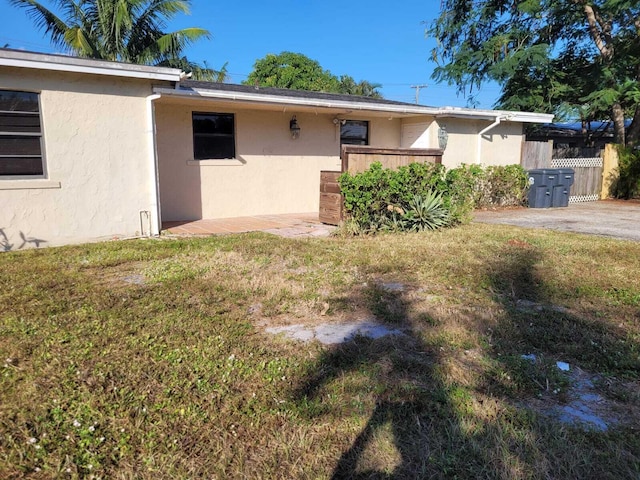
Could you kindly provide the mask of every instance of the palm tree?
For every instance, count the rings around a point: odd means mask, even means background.
[[[183,65],[185,60],[182,53],[187,46],[198,40],[211,37],[206,29],[191,27],[168,33],[165,30],[167,21],[180,13],[189,14],[191,0],[51,0],[61,13],[61,17],[36,0],[9,0],[10,4],[19,8],[23,8],[39,29],[44,30],[49,36],[53,45],[77,56],[106,60],[127,62],[136,64],[178,66]],[[218,72],[187,61],[200,79],[212,79]]]
[[[342,93],[353,95],[365,96],[379,99],[383,98],[378,89],[382,87],[382,85],[378,83],[372,83],[365,80],[356,83],[352,76],[346,75],[342,75],[339,80],[339,92]]]

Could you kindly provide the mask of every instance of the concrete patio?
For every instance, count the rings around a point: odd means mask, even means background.
[[[218,219],[205,219],[189,221],[181,221],[163,222],[162,229],[164,233],[180,236],[199,236],[240,233],[261,231],[289,238],[302,237],[328,237],[335,227],[321,223],[318,218],[318,212],[308,213],[254,216]]]

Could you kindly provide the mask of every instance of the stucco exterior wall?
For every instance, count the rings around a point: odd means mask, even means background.
[[[320,170],[340,170],[340,126],[333,123],[335,115],[310,112],[256,110],[227,104],[218,106],[214,102],[182,103],[162,99],[155,105],[160,191],[161,212],[163,221],[291,213],[314,212],[319,210]],[[193,112],[231,113],[235,115],[236,158],[232,160],[211,160],[197,161],[193,160],[192,116]],[[370,145],[384,147],[398,147],[400,142],[400,120],[358,115],[346,118],[357,120],[369,120]],[[288,122],[295,114],[302,133],[298,139],[291,139]]]
[[[0,85],[2,89],[40,92],[41,118],[43,129],[46,180],[20,180],[0,179],[0,248],[5,250],[41,246],[59,245],[103,238],[133,236],[148,228],[148,220],[141,226],[141,211],[150,211],[152,188],[145,97],[152,92],[151,81],[79,74],[36,71],[3,67],[0,71]]]
[[[521,123],[511,122],[502,122],[482,136],[480,151],[480,161],[478,161],[478,133],[494,122],[488,121],[474,121],[456,118],[442,118],[437,120],[438,125],[446,128],[448,135],[448,143],[443,158],[443,164],[448,168],[454,168],[462,164],[471,164],[478,163],[484,166],[518,164],[520,163],[521,144],[523,140],[523,129]],[[435,134],[437,143],[437,126]]]

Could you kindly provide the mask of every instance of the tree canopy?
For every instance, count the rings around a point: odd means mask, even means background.
[[[166,32],[167,22],[178,14],[189,14],[191,0],[50,0],[56,8],[52,10],[36,0],[9,0],[10,4],[19,8],[23,8],[38,28],[45,31],[53,45],[77,56],[130,63],[168,66],[182,69],[201,79],[216,79],[220,73],[190,61],[183,55],[185,48],[197,40],[210,38],[210,34],[207,30],[195,27],[186,28],[171,32]]]
[[[517,110],[530,110],[589,120],[609,118],[613,121],[617,143],[636,144],[640,138],[640,3],[636,0],[528,0],[515,2],[511,0],[443,0],[439,17],[431,23],[428,31],[438,42],[431,55],[438,65],[433,74],[435,80],[457,85],[459,91],[471,97],[484,81],[497,81],[504,88],[496,107]],[[624,117],[633,119],[625,137]]]
[[[378,90],[381,85],[364,81],[356,82],[351,76],[345,75],[338,77],[327,70],[323,69],[319,62],[299,53],[287,52],[282,52],[278,55],[269,54],[255,62],[252,72],[243,83],[247,85],[254,85],[299,90],[360,95],[378,98],[382,97]]]

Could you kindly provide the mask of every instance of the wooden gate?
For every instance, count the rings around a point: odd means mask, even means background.
[[[603,159],[599,157],[593,157],[589,158],[563,158],[553,159],[551,163],[551,168],[572,168],[575,172],[574,183],[570,190],[569,203],[598,201],[600,196],[602,190],[603,170]]]

